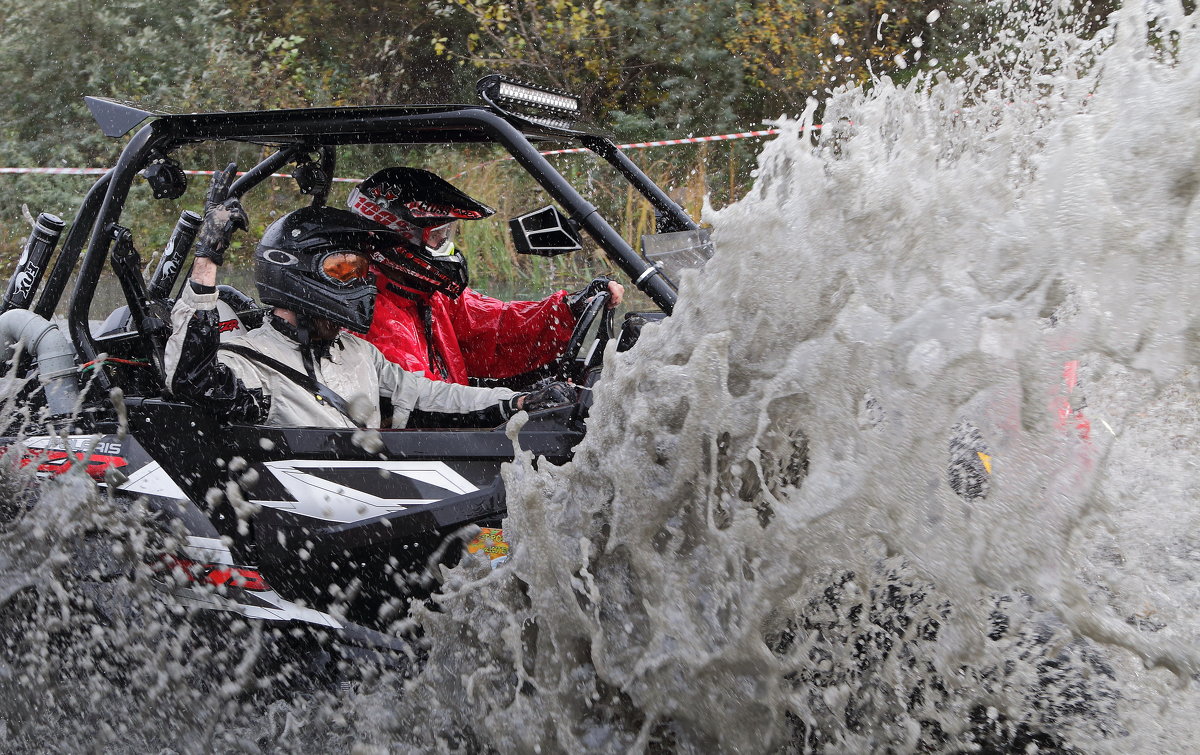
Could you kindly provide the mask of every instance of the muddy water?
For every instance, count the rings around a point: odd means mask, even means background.
[[[1170,61],[1153,45],[1140,9],[1130,8],[1096,44],[1048,28],[956,80],[936,76],[908,86],[844,92],[828,103],[818,142],[796,122],[761,155],[755,191],[736,206],[709,214],[720,250],[704,272],[685,279],[677,313],[627,354],[612,355],[587,437],[572,465],[535,471],[522,459],[507,472],[516,554],[509,565],[479,580],[456,576],[443,613],[428,617],[434,657],[417,687],[436,719],[508,751],[644,750],[857,752],[1033,748],[1120,752],[1174,749],[1196,740],[1194,677],[1199,659],[1196,586],[1200,571],[1196,313],[1200,284],[1200,161],[1192,129],[1200,104],[1195,19],[1166,16],[1158,22],[1176,46]]]
[[[802,118],[764,148],[751,195],[709,216],[719,250],[704,271],[684,277],[677,313],[625,354],[610,354],[586,437],[572,463],[556,468],[523,456],[506,468],[513,556],[498,570],[472,559],[447,574],[439,610],[421,613],[428,658],[414,680],[384,677],[351,691],[248,704],[237,693],[249,683],[232,662],[203,690],[170,673],[137,677],[159,696],[126,692],[125,711],[94,735],[114,750],[343,748],[537,752],[665,752],[1178,751],[1198,740],[1194,678],[1200,669],[1200,508],[1197,301],[1200,291],[1200,155],[1193,133],[1200,112],[1200,34],[1195,20],[1156,5],[1157,33],[1140,7],[1125,9],[1102,38],[1086,42],[1057,26],[1010,39],[957,79],[933,73],[905,86],[843,91],[828,101],[818,139]],[[25,745],[78,742],[103,710],[116,682],[79,662],[71,695],[46,674],[32,681],[74,703],[66,713],[34,704],[4,718]],[[0,572],[10,594],[37,537],[4,539]],[[124,636],[140,669],[173,656],[132,628]],[[66,489],[71,502],[93,500]]]

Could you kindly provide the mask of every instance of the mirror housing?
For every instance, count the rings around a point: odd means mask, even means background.
[[[574,223],[553,205],[549,205],[508,220],[517,253],[551,257],[582,249],[582,242]]]

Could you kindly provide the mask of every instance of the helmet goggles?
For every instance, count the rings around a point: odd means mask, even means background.
[[[458,221],[453,221],[440,225],[421,229],[421,244],[434,256],[448,256],[454,253],[455,247],[453,240],[458,226]]]
[[[321,258],[318,270],[322,278],[329,282],[339,286],[347,286],[358,285],[371,281],[370,264],[369,260],[360,253],[349,251],[334,251]]]

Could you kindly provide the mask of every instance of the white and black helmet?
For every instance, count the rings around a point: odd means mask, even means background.
[[[306,207],[285,215],[267,228],[255,252],[255,281],[261,302],[294,311],[312,318],[323,318],[356,332],[365,333],[371,325],[376,289],[368,259],[372,253],[395,246],[404,240],[398,233],[347,211],[328,207]]]
[[[403,242],[388,250],[372,252],[372,259],[388,277],[419,290],[439,291],[453,298],[461,294],[469,279],[465,257],[453,244],[458,221],[490,217],[496,211],[470,197],[433,173],[419,168],[395,167],[378,171],[352,190],[347,204],[354,213],[385,226],[403,236]]]

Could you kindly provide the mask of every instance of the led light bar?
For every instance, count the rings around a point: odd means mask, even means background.
[[[566,92],[510,79],[498,74],[491,74],[480,79],[477,83],[477,93],[488,105],[508,115],[513,115],[538,124],[558,129],[570,129],[581,114],[579,98]]]
[[[574,120],[563,118],[556,118],[534,115],[522,115],[524,119],[547,127],[558,129],[571,129],[574,125]]]
[[[497,99],[504,101],[541,106],[546,108],[578,113],[579,103],[577,99],[571,96],[533,88],[528,86],[503,81],[499,85]]]

